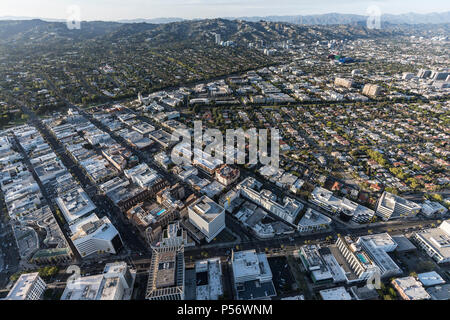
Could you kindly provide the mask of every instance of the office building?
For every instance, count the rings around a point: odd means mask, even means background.
[[[272,281],[272,273],[265,253],[257,253],[256,250],[248,250],[246,251],[232,252],[231,261],[236,298],[240,300],[267,299],[277,295]]]
[[[81,256],[83,258],[95,253],[104,253],[117,254],[123,246],[121,238],[117,230],[107,217],[100,218],[94,213],[83,219],[78,221],[70,226],[71,234],[71,239],[77,250]]]
[[[422,79],[428,78],[432,75],[432,71],[430,70],[428,70],[420,69],[417,74],[417,78],[418,77]]]
[[[284,197],[283,203],[278,203],[276,195],[268,190],[261,190],[262,184],[252,177],[248,177],[237,186],[237,189],[240,193],[240,195],[250,200],[290,224],[296,227],[295,222],[299,214],[303,208],[303,204],[296,200],[288,197]]]
[[[37,272],[36,273],[22,274],[16,282],[4,300],[41,300],[43,294],[46,289],[46,285]]]
[[[381,87],[377,85],[373,84],[366,84],[363,89],[362,93],[367,96],[371,97],[375,97],[381,94]]]
[[[56,203],[61,211],[67,223],[70,225],[74,223],[79,219],[84,217],[92,213],[96,208],[96,207],[87,194],[82,188],[75,188],[56,198]]]
[[[184,283],[185,276],[184,255],[184,246],[163,246],[161,247],[153,247],[152,257],[147,285],[146,299],[151,300],[184,300],[185,296]]]
[[[88,276],[71,279],[69,278],[65,289],[61,297],[61,300],[130,300],[132,295],[136,274],[136,270],[130,270],[128,266],[125,262],[107,263],[102,274],[98,275]]]
[[[377,205],[376,211],[376,215],[383,219],[384,221],[401,218],[412,217],[417,215],[421,211],[421,206],[411,201],[409,201],[396,195],[389,193],[385,191],[380,198]]]
[[[352,221],[358,223],[366,223],[370,221],[376,213],[374,211],[357,203],[346,198],[339,198],[333,195],[333,192],[321,187],[316,187],[311,194],[310,201],[315,204],[328,211],[338,216],[344,221]]]
[[[325,260],[323,259],[322,254],[327,248],[322,248],[318,245],[303,245],[294,255],[299,257],[302,262],[305,269],[309,272],[312,279],[314,283],[328,283],[333,282],[333,275],[332,271],[328,266]]]
[[[206,196],[203,196],[190,205],[188,208],[189,221],[199,230],[205,235],[207,242],[211,242],[225,227],[225,212],[224,208]]]
[[[300,220],[297,226],[297,230],[301,233],[315,232],[315,231],[327,229],[332,223],[332,219],[326,216],[311,208],[308,208],[306,212]]]
[[[450,262],[450,219],[445,221],[437,228],[427,229],[419,232],[414,235],[414,239],[418,246],[424,250],[429,256],[433,258],[436,262],[441,264]]]
[[[425,216],[430,217],[434,215],[439,215],[441,216],[447,213],[448,209],[439,203],[440,202],[427,200],[422,204],[422,208],[421,211]]]

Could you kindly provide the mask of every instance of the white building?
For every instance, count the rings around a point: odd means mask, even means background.
[[[142,188],[148,187],[152,186],[155,182],[159,180],[160,178],[159,174],[154,170],[148,167],[148,164],[142,163],[130,169],[124,171],[125,176],[131,180],[134,183]]]
[[[237,299],[266,299],[276,295],[276,292],[272,280],[272,273],[265,253],[258,253],[254,250],[241,251],[237,252],[232,251],[231,264],[232,264],[233,278],[237,295]]]
[[[16,282],[13,287],[8,294],[5,300],[40,300],[43,294],[46,289],[46,284],[37,273],[22,274]]]
[[[258,253],[254,250],[241,251],[232,253],[232,265],[234,281],[235,283],[239,283],[247,281],[256,280],[263,282],[272,280],[272,275],[270,267],[268,263],[266,255],[263,253]]]
[[[371,235],[360,237],[357,242],[361,247],[370,259],[378,268],[380,272],[381,277],[385,278],[401,274],[402,272],[401,268],[400,268],[387,253],[392,252],[397,248],[398,245],[387,232],[381,234]]]
[[[436,214],[443,215],[447,213],[448,209],[440,204],[439,202],[434,202],[427,200],[422,204],[422,211],[421,211],[425,216],[429,217]]]
[[[76,222],[80,218],[85,216],[93,212],[96,208],[96,207],[87,194],[82,188],[76,188],[67,192],[56,199],[56,203],[60,209],[67,223],[70,225]]]
[[[419,246],[431,257],[438,263],[446,263],[450,262],[450,219],[445,221],[437,228],[427,229],[415,234],[414,238]]]
[[[351,220],[358,223],[365,223],[370,221],[375,214],[374,211],[357,203],[346,198],[339,198],[334,196],[332,192],[324,188],[320,187],[316,187],[311,194],[310,201],[315,204],[328,211],[334,214],[339,214],[344,221]]]
[[[268,190],[263,190],[259,191],[262,185],[259,181],[251,177],[248,177],[237,186],[237,191],[239,189],[240,195],[250,200],[292,225],[293,225],[298,215],[303,208],[303,204],[296,200],[288,197],[285,197],[282,204],[278,203],[276,195]]]
[[[421,209],[420,205],[390,193],[384,192],[378,202],[376,210],[376,215],[380,217],[385,221],[398,218],[408,217],[412,217],[416,215]]]
[[[319,230],[327,229],[333,221],[328,217],[310,208],[308,208],[306,212],[299,222],[297,226],[297,230],[302,233],[309,232],[313,232]]]
[[[351,296],[344,287],[335,287],[337,288],[325,289],[327,290],[322,290],[319,292],[323,300],[352,300]]]
[[[117,230],[107,217],[99,219],[95,213],[94,213],[89,216],[71,225],[70,228],[72,234],[71,239],[82,258],[83,258],[95,253],[106,253],[117,254],[119,250],[123,247],[122,241]]]
[[[397,249],[397,243],[386,233],[374,235],[361,237],[355,242],[349,237],[344,237],[340,236],[336,242],[336,246],[339,250],[351,269],[351,270],[357,277],[355,281],[367,280],[376,273],[379,273],[380,277],[386,278],[398,275],[403,272],[387,253]]]
[[[125,262],[107,263],[104,269],[103,274],[84,277],[75,278],[72,280],[68,280],[66,287],[61,297],[61,300],[130,300],[133,291],[136,274],[135,270],[130,270]]]
[[[225,212],[224,208],[206,196],[203,196],[188,207],[189,221],[205,235],[207,242],[211,242],[225,227]]]

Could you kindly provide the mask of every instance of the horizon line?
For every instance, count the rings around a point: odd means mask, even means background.
[[[200,17],[191,18],[175,17],[165,17],[163,16],[151,18],[153,17],[143,18],[139,17],[133,18],[105,19],[87,19],[81,21],[88,22],[115,22],[139,20],[177,19],[188,21],[193,20],[209,20],[216,19],[239,20],[243,18],[256,18],[279,17],[281,18],[286,17],[293,17],[300,16],[298,17],[319,16],[334,14],[343,15],[360,16],[367,17],[367,13],[362,14],[354,13],[328,12],[327,13],[305,14],[294,14],[272,15],[250,15],[234,17],[232,16],[222,16]],[[9,15],[0,16],[0,21],[5,21],[12,20],[10,21],[31,20],[43,20],[41,21],[52,20],[51,22],[59,22],[66,21],[66,18],[41,17],[19,16]],[[386,15],[398,16],[412,14],[422,15],[441,14],[450,13],[450,10],[439,12],[435,11],[424,13],[415,12],[411,11],[402,13],[382,13],[381,16]]]

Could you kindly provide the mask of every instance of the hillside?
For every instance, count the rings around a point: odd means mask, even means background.
[[[71,43],[81,41],[103,41],[140,42],[145,41],[154,46],[168,45],[180,42],[197,42],[214,41],[215,33],[220,34],[223,40],[233,40],[239,45],[245,45],[250,42],[261,40],[268,42],[290,40],[307,43],[329,39],[344,39],[385,37],[417,34],[431,29],[435,31],[440,29],[448,34],[449,25],[419,25],[415,26],[397,25],[389,25],[379,30],[371,30],[362,25],[318,25],[310,26],[276,22],[266,22],[262,21],[254,22],[239,20],[214,19],[206,20],[188,20],[176,22],[159,24],[143,23],[89,22],[82,22],[80,30],[69,30],[64,22],[48,22],[40,20],[0,21],[0,43],[17,46],[23,45],[52,44],[59,42]]]

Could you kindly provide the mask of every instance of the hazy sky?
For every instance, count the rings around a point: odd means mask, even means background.
[[[450,0],[380,0],[376,1],[356,0],[0,0],[0,16],[12,16],[35,17],[64,19],[68,17],[68,7],[75,5],[79,6],[82,20],[110,20],[144,18],[170,17],[193,18],[231,17],[248,16],[284,15],[302,15],[327,13],[331,12],[365,14],[368,7],[372,5],[377,5],[383,13],[405,13],[409,12],[424,13],[450,11]]]

